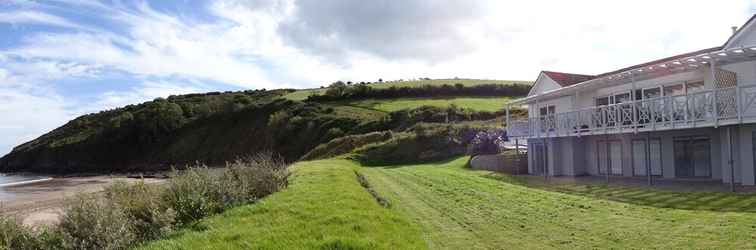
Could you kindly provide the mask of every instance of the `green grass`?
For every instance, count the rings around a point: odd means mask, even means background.
[[[346,160],[322,160],[324,161],[303,162],[295,165],[292,183],[287,189],[271,196],[254,205],[243,206],[205,220],[194,230],[188,229],[169,239],[156,242],[142,249],[424,249],[425,245],[418,227],[400,216],[396,210],[384,208],[359,184],[354,172],[357,166]]]
[[[422,106],[448,107],[453,104],[462,108],[466,108],[478,111],[487,111],[494,112],[502,110],[505,104],[511,98],[503,97],[454,97],[450,98],[415,98],[383,99],[372,99],[356,101],[347,103],[347,105],[382,111],[387,112],[391,112],[406,109],[413,109]]]
[[[527,187],[500,180],[510,178],[485,171],[473,171],[462,168],[465,157],[445,163],[387,168],[373,168],[363,171],[380,193],[387,197],[403,214],[422,227],[430,248],[437,249],[488,249],[505,247],[511,249],[556,249],[621,248],[701,249],[724,248],[751,249],[756,247],[756,214],[748,212],[717,212],[701,210],[672,209],[618,202],[591,196],[573,195]],[[665,196],[669,203],[690,198],[690,193],[672,193]],[[742,195],[720,194],[721,196],[742,197]]]
[[[459,83],[465,86],[472,86],[484,84],[512,84],[517,83],[530,84],[533,82],[527,81],[505,80],[494,80],[472,79],[436,79],[434,80],[428,80],[400,81],[395,81],[380,83],[373,83],[368,86],[370,86],[377,89],[395,87],[420,87],[426,85],[441,85],[445,84],[452,85]],[[283,97],[293,100],[305,100],[309,95],[325,93],[326,89],[317,89],[304,89],[293,92],[286,95]]]
[[[680,193],[619,187],[544,186],[509,176],[485,171],[474,171],[462,167],[468,158],[462,157],[450,161],[430,164],[368,168],[351,161],[337,159],[299,163],[296,167],[292,187],[264,199],[261,203],[238,208],[203,221],[207,228],[203,231],[188,230],[173,238],[150,245],[151,249],[176,248],[266,249],[285,248],[356,249],[363,248],[421,249],[588,249],[592,248],[731,249],[752,249],[756,247],[756,213],[752,213],[755,196],[751,194],[707,193]],[[357,182],[353,170],[363,174],[377,193],[389,201],[391,208],[383,208]]]

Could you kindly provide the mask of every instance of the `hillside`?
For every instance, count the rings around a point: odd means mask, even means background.
[[[350,160],[332,159],[298,163],[294,168],[295,173],[290,188],[264,199],[260,203],[241,207],[201,221],[205,230],[184,230],[176,236],[147,245],[142,249],[279,249],[283,248],[314,249],[616,249],[754,249],[753,222],[756,218],[753,208],[756,195],[721,193],[680,193],[637,188],[571,184],[565,187],[551,183],[549,189],[529,185],[515,177],[484,171],[475,171],[465,168],[466,156],[454,160],[416,165],[398,165],[382,167],[365,167]],[[383,207],[360,184],[355,172],[365,177],[371,188],[390,205]],[[568,188],[567,193],[553,191]]]
[[[377,89],[364,85],[343,87],[337,94],[332,91],[300,101],[284,98],[297,90],[266,90],[181,95],[82,116],[36,139],[18,146],[10,153],[0,159],[0,172],[22,171],[59,174],[88,172],[151,171],[168,169],[197,161],[213,164],[221,164],[236,157],[262,151],[272,151],[283,156],[287,161],[295,161],[316,147],[338,137],[390,130],[401,133],[418,123],[469,122],[492,120],[502,115],[501,111],[495,112],[495,107],[508,97],[519,96],[525,94],[530,85],[469,84],[455,87],[441,84],[397,88]],[[374,107],[376,100],[385,106]],[[490,92],[500,96],[492,98]]]

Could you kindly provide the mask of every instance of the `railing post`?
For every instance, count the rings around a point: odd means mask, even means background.
[[[636,98],[636,86],[634,78],[634,73],[631,73],[632,89],[631,95],[632,105],[632,116],[631,116],[634,132],[636,135],[638,131],[637,114],[637,110],[636,105],[637,107]]]

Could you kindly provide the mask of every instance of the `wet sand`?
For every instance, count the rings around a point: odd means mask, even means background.
[[[123,176],[94,176],[90,177],[71,177],[53,178],[52,180],[16,186],[1,188],[4,194],[0,203],[0,215],[14,217],[19,221],[26,225],[32,226],[49,225],[57,223],[59,220],[65,200],[75,197],[78,193],[92,193],[101,192],[103,189],[116,181],[124,181],[130,183],[138,182],[140,179]],[[160,183],[165,181],[165,179],[160,179],[149,178],[144,179],[145,183]]]

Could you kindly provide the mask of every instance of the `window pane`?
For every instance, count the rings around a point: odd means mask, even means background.
[[[549,106],[548,109],[548,114],[553,114],[557,113],[555,111],[555,106]]]
[[[651,174],[657,176],[661,176],[662,174],[662,166],[661,145],[661,141],[657,139],[651,139],[649,145],[650,158],[651,168]]]
[[[643,92],[643,98],[645,99],[649,99],[659,97],[661,96],[661,92],[660,88],[657,87],[657,88],[644,89]]]
[[[676,84],[678,85],[665,86],[663,89],[664,92],[664,96],[680,95],[684,94],[684,89],[682,84]]]
[[[646,153],[645,140],[634,140],[632,142],[633,164],[634,175],[639,176],[645,176],[647,171],[646,158]]]
[[[547,108],[545,107],[541,108],[540,108],[539,112],[541,116],[546,116],[547,114]]]
[[[697,139],[692,142],[692,155],[694,167],[694,173],[696,177],[706,177],[711,175],[710,156],[710,145],[708,139]]]
[[[608,153],[607,146],[607,142],[605,141],[598,141],[597,144],[597,161],[598,173],[602,175],[606,174],[607,173],[608,165],[608,159],[607,157]]]
[[[630,94],[628,93],[622,93],[624,94],[619,94],[614,96],[614,103],[622,103],[629,102],[631,101]]]
[[[610,158],[610,162],[611,174],[616,175],[621,175],[622,173],[622,153],[621,142],[619,141],[611,141],[609,144]]]
[[[704,82],[702,81],[696,81],[694,82],[690,82],[686,83],[687,91],[689,93],[693,93],[704,90]]]
[[[609,103],[609,98],[607,97],[600,97],[602,98],[597,98],[596,101],[596,106],[601,106],[610,104]]]

